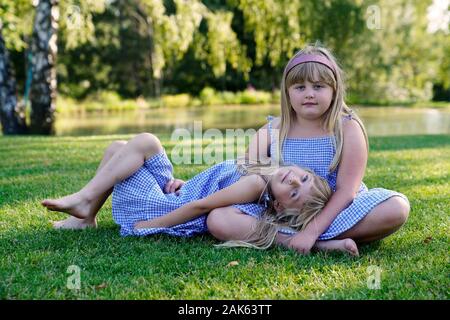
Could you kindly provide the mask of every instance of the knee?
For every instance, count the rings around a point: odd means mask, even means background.
[[[213,210],[208,214],[206,222],[207,224],[208,231],[216,238],[220,240],[226,240],[229,238],[228,235],[228,230],[226,221],[225,216],[225,211],[223,208],[219,208]]]
[[[107,148],[105,151],[105,156],[111,157],[124,146],[127,142],[122,140],[118,140],[113,142],[107,147]]]
[[[401,227],[407,220],[409,216],[410,208],[408,202],[404,199],[400,197],[396,196],[388,200],[389,202],[389,214],[387,217],[388,222],[392,227],[397,228]]]
[[[149,155],[154,154],[161,152],[163,148],[159,139],[154,135],[150,133],[140,133],[131,140],[136,149],[140,152],[145,155]]]

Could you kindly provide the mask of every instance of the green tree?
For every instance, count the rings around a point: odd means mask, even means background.
[[[37,134],[54,134],[54,120],[56,93],[56,75],[57,33],[59,15],[58,0],[40,0],[36,7],[31,47],[31,53],[32,57],[31,64],[32,75],[31,96],[30,133]]]
[[[368,22],[363,42],[354,48],[358,54],[354,62],[354,76],[351,80],[351,91],[358,100],[387,101],[407,102],[418,100],[430,100],[432,95],[432,86],[437,76],[439,60],[442,54],[442,44],[437,43],[435,36],[427,31],[427,22],[426,13],[431,1],[414,0],[379,0],[365,3],[368,9],[374,7],[374,11],[366,10]],[[379,26],[369,24],[373,16],[379,14]]]
[[[25,104],[18,104],[17,93],[17,87],[14,67],[11,61],[10,56],[9,49],[18,50],[23,50],[26,46],[24,39],[31,29],[30,24],[26,22],[30,18],[32,11],[32,7],[29,1],[24,0],[12,1],[1,0],[0,3],[0,121],[2,125],[2,130],[4,134],[22,134],[27,132],[25,113]]]
[[[31,57],[30,65],[32,78],[31,85],[31,92],[30,133],[51,134],[53,130],[56,90],[56,70],[57,34],[59,15],[59,0],[40,0],[35,2],[36,8],[34,16],[33,30],[29,50]],[[0,2],[0,9],[2,26],[0,31],[5,31],[5,45],[0,54],[0,63],[4,66],[0,85],[1,95],[5,97],[0,100],[0,105],[2,120],[2,129],[5,134],[14,134],[28,132],[22,127],[26,125],[24,105],[18,105],[16,94],[15,84],[14,71],[8,59],[7,47],[10,46],[18,51],[25,48],[27,44],[27,39],[31,30],[29,26],[32,11],[25,1],[5,1]],[[72,16],[78,22],[74,28],[69,27],[65,29],[72,40],[65,43],[71,46],[75,46],[77,42],[74,38],[78,35],[78,42],[86,42],[92,33],[92,26],[89,19],[91,12],[102,10],[103,6],[92,0],[77,1],[73,0],[61,1],[65,15],[70,8],[79,8],[78,4],[83,6],[87,12],[84,16],[80,14]],[[84,19],[77,19],[81,15]],[[5,86],[5,82],[9,84],[9,87]]]
[[[170,74],[175,64],[183,58],[192,45],[196,58],[207,62],[211,67],[216,77],[222,76],[226,71],[226,64],[230,64],[232,68],[240,70],[247,75],[250,69],[250,61],[246,56],[246,50],[239,42],[235,33],[231,28],[232,14],[221,10],[214,12],[197,0],[174,0],[175,6],[175,14],[166,14],[166,9],[162,0],[141,0],[142,7],[147,15],[146,22],[152,42],[151,50],[152,72],[154,79],[163,80],[163,71]],[[207,34],[198,31],[203,20],[206,24]]]

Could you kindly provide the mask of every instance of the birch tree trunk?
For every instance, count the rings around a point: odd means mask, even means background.
[[[42,134],[49,135],[54,133],[55,108],[57,88],[56,67],[57,45],[57,32],[59,15],[58,0],[39,0],[36,10],[31,46],[32,58],[31,66],[32,70],[32,81],[30,97],[31,104],[30,125],[30,132],[34,134]]]
[[[19,134],[23,134],[27,132],[27,127],[26,127],[24,106],[19,106],[17,102],[17,98],[16,94],[17,88],[14,69],[9,59],[9,54],[2,36],[2,31],[0,25],[0,119],[3,135]]]

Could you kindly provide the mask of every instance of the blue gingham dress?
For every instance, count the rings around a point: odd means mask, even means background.
[[[318,175],[327,180],[332,190],[336,191],[336,185],[338,169],[331,173],[329,171],[329,167],[335,154],[335,136],[324,136],[326,137],[308,138],[286,138],[283,147],[283,160],[285,164],[295,164],[301,167],[312,169]],[[331,239],[350,229],[366,216],[371,210],[384,201],[394,196],[399,196],[408,201],[406,196],[397,192],[381,188],[368,189],[364,183],[361,183],[358,193],[354,200],[347,208],[340,212],[328,228],[318,239],[323,240]],[[268,125],[269,133],[272,138],[270,148],[270,155],[276,155],[276,145],[272,130],[272,124],[273,116],[268,117],[269,124]],[[297,232],[288,228],[283,228],[281,232],[289,234]]]
[[[206,214],[185,223],[167,228],[155,228],[135,229],[134,224],[139,221],[151,220],[166,214],[188,203],[205,197],[229,186],[238,181],[242,175],[237,169],[236,160],[228,160],[215,165],[188,180],[180,189],[179,196],[174,193],[165,194],[163,188],[173,177],[173,167],[164,151],[146,160],[141,168],[128,178],[115,185],[112,195],[112,214],[115,221],[120,227],[120,235],[125,236],[143,236],[160,233],[170,234],[168,235],[187,237],[207,232],[206,221]],[[266,208],[261,204],[249,203],[234,206],[245,213],[257,217]]]

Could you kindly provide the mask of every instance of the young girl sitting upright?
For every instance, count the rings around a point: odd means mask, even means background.
[[[367,163],[368,149],[367,137],[364,126],[359,118],[344,102],[345,90],[342,71],[329,51],[321,46],[308,46],[292,57],[285,67],[281,83],[281,118],[269,119],[269,123],[260,129],[255,136],[249,148],[249,157],[264,162],[268,157],[281,159],[286,162],[309,168],[328,182],[334,192],[323,211],[301,232],[290,231],[284,238],[284,243],[302,253],[308,253],[318,240],[351,238],[360,242],[368,242],[380,239],[396,231],[406,221],[410,209],[408,200],[404,195],[397,192],[380,188],[368,189],[362,181]],[[209,231],[219,240],[241,240],[252,227],[255,219],[244,208],[227,207],[213,210],[208,216],[207,223]]]
[[[116,142],[108,149],[96,175],[87,185],[78,192],[59,199],[42,201],[42,205],[51,210],[65,212],[73,216],[65,220],[55,223],[56,228],[76,229],[96,225],[96,214],[113,190],[112,208],[114,220],[121,226],[120,232],[122,236],[134,235],[139,236],[162,233],[178,236],[189,236],[206,232],[206,214],[215,208],[232,205],[243,205],[257,213],[266,212],[259,224],[265,228],[264,234],[260,233],[261,227],[247,236],[248,242],[259,248],[267,248],[272,245],[280,229],[287,227],[301,230],[325,205],[332,193],[327,182],[310,171],[294,166],[270,167],[257,167],[237,164],[235,160],[229,160],[215,165],[192,178],[176,193],[164,193],[163,188],[173,178],[172,174],[173,168],[159,140],[151,134],[140,134],[127,143]],[[356,245],[350,240],[317,245],[319,249],[330,250],[343,250],[357,255]]]

